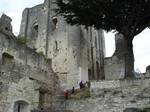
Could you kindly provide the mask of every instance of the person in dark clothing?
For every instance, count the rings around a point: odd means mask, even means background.
[[[75,90],[74,85],[71,91],[71,94],[74,94],[75,92]]]
[[[84,88],[84,85],[82,79],[79,84],[80,88],[80,89]]]

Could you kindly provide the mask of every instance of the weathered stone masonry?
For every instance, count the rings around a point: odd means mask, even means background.
[[[78,86],[78,82],[81,80],[88,81],[89,78],[90,80],[97,79],[104,79],[104,62],[105,48],[103,31],[101,30],[95,30],[94,28],[90,28],[86,29],[82,26],[71,26],[66,23],[62,17],[58,16],[56,16],[55,12],[52,10],[57,6],[52,2],[55,2],[55,0],[45,0],[44,3],[31,8],[26,8],[23,13],[22,18],[20,33],[21,36],[25,36],[29,41],[28,43],[27,41],[27,46],[31,47],[37,51],[37,52],[42,53],[48,58],[52,58],[52,66],[53,70],[57,73],[60,79],[61,85],[66,88],[72,88],[72,86]]]
[[[112,57],[109,57],[105,58],[105,67],[104,65],[105,73],[105,79],[108,80],[120,79],[124,79],[125,77],[125,48],[124,39],[123,35],[119,34],[116,34],[115,37],[116,48],[114,53]]]
[[[74,112],[122,112],[127,108],[145,108],[150,107],[150,79],[130,80],[123,80],[125,71],[124,60],[124,48],[123,39],[120,34],[116,36],[116,50],[113,56],[104,60],[105,51],[103,34],[102,30],[97,31],[93,28],[89,28],[85,30],[82,26],[77,27],[75,26],[70,26],[64,22],[63,17],[56,17],[54,13],[50,10],[56,6],[52,4],[52,0],[45,0],[44,4],[38,5],[32,8],[28,8],[24,10],[20,33],[19,37],[26,40],[26,45],[19,42],[19,38],[15,37],[12,32],[11,20],[8,16],[4,15],[0,18],[0,89],[0,112],[29,112],[34,109],[40,109],[49,107],[53,107],[62,112],[61,106],[65,105],[64,110],[71,110]],[[88,80],[88,77],[90,80],[97,79],[107,79],[112,81],[92,81],[90,90],[91,97],[85,99],[75,100],[72,99],[65,102],[64,97],[60,96],[59,97],[61,89],[78,85],[78,81],[82,79]],[[149,67],[147,67],[146,77],[149,77]],[[104,74],[104,63],[105,65],[105,77]],[[112,79],[122,79],[120,80],[110,80]],[[53,66],[54,72],[52,69]]]
[[[148,79],[142,79],[144,80],[138,79],[140,80],[120,80],[102,81],[95,81],[91,82],[91,97],[85,99],[75,100],[68,100],[67,103],[67,109],[72,110],[75,112],[124,112],[125,109],[137,108],[141,109],[150,107],[150,80]],[[125,111],[128,112],[134,112],[132,111]],[[136,112],[138,111],[133,111]],[[148,110],[147,112],[149,112]]]
[[[37,53],[32,49],[28,47],[25,45],[23,45],[18,42],[16,37],[11,33],[9,33],[8,29],[4,29],[3,31],[0,31],[0,84],[0,112],[18,112],[18,108],[22,112],[28,112],[33,109],[38,108],[50,106],[50,103],[53,99],[57,93],[56,91],[58,90],[59,85],[58,78],[51,68],[51,61],[50,59],[46,59],[44,56]],[[0,26],[5,28],[7,26]]]

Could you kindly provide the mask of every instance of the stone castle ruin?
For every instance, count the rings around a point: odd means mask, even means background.
[[[0,29],[1,27],[0,36],[0,65],[1,63],[0,70],[0,112],[28,112],[31,110],[40,106],[45,107],[50,104],[51,98],[52,95],[56,94],[57,89],[59,89],[59,84],[57,75],[54,72],[51,67],[51,61],[50,59],[46,59],[43,55],[37,53],[32,49],[23,44],[20,43],[17,38],[13,35],[12,30],[11,23],[10,25],[11,20],[8,16],[4,15],[2,15],[0,19]]]
[[[66,23],[62,17],[56,15],[53,10],[56,6],[53,4],[54,0],[45,0],[44,3],[31,8],[27,8],[23,11],[19,37],[17,37],[12,33],[11,18],[4,14],[0,18],[0,112],[29,112],[40,109],[51,108],[51,110],[57,108],[57,111],[60,112],[70,110],[69,112],[122,112],[127,108],[145,108],[150,107],[150,89],[149,91],[150,83],[149,77],[150,71],[150,67],[147,67],[146,74],[145,73],[146,79],[124,80],[125,76],[125,66],[123,36],[118,34],[116,36],[116,50],[113,56],[105,59],[105,52],[104,35],[102,30],[96,30],[90,27],[86,29],[82,26],[71,26]],[[91,87],[89,88],[90,96],[89,98],[76,100],[72,99],[67,101],[62,98],[62,92],[66,89],[71,89],[73,86],[77,88],[80,80],[91,82]],[[65,105],[65,108],[61,109],[61,105]]]
[[[36,52],[41,53],[47,57],[48,59],[52,59],[52,66],[53,70],[57,73],[63,86],[68,87],[77,86],[79,81],[82,80],[86,82],[87,81],[95,79],[104,79],[104,62],[105,50],[103,30],[95,30],[94,28],[90,28],[86,29],[84,27],[80,26],[71,26],[66,23],[62,17],[58,16],[56,16],[55,12],[52,10],[56,7],[53,0],[45,0],[45,2],[32,8],[28,8],[24,10],[22,17],[21,27],[20,32],[20,37],[25,37],[27,41],[27,46],[33,49],[35,49]]]

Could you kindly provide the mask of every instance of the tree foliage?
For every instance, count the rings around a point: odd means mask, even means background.
[[[134,60],[133,49],[132,41],[134,37],[135,36],[144,30],[145,28],[150,26],[150,0],[56,0],[56,3],[59,7],[55,10],[57,14],[58,14],[64,17],[67,22],[68,23],[72,25],[83,25],[86,27],[94,27],[97,29],[103,29],[107,31],[109,31],[113,30],[118,32],[119,33],[123,34],[124,38],[125,48],[123,52],[123,55],[125,59],[125,77],[133,77],[134,64]]]
[[[86,27],[91,26],[95,27],[97,29],[104,29],[107,31],[115,30],[127,37],[133,39],[134,36],[138,34],[146,28],[146,27],[150,26],[150,0],[56,0],[56,5],[57,3],[58,7],[56,10],[57,14],[58,14],[62,15],[69,24],[74,25],[85,25]]]

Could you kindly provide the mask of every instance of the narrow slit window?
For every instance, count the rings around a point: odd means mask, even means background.
[[[37,38],[38,36],[38,25],[34,25],[33,30],[33,37]]]
[[[52,20],[54,25],[54,29],[57,29],[58,27],[58,21],[57,17],[53,17]]]
[[[59,42],[55,41],[55,50],[58,50],[58,43]]]

